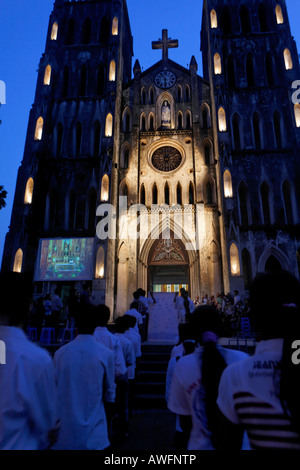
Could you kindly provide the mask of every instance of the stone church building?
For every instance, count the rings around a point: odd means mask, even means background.
[[[72,287],[80,291],[85,283],[90,285],[92,302],[105,302],[116,315],[124,313],[132,300],[132,294],[139,286],[148,292],[177,292],[182,286],[188,289],[191,298],[236,290],[246,297],[251,281],[257,272],[285,269],[299,276],[300,262],[300,105],[293,99],[296,80],[300,80],[298,51],[290,30],[285,0],[203,0],[201,46],[204,77],[199,76],[196,58],[191,57],[189,68],[185,68],[168,58],[168,49],[179,47],[177,39],[169,38],[167,29],[151,46],[157,50],[158,62],[143,73],[138,60],[132,68],[133,44],[126,0],[67,1],[56,0],[50,18],[45,51],[40,61],[35,99],[30,114],[23,161],[19,170],[10,229],[6,239],[2,269],[32,273],[36,295],[53,292],[56,286],[61,286],[63,297],[67,298]]]

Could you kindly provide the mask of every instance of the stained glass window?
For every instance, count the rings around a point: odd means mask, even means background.
[[[179,167],[182,161],[182,157],[179,151],[172,147],[161,147],[155,151],[152,157],[152,163],[154,167],[160,171],[167,172],[173,171]]]

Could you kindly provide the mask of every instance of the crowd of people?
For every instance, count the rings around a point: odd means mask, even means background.
[[[300,329],[300,282],[288,272],[257,275],[250,292],[250,306],[256,322],[255,326],[261,337],[254,356],[219,346],[218,340],[224,331],[223,305],[228,297],[221,294],[214,299],[205,298],[196,306],[184,289],[174,299],[179,322],[179,341],[172,351],[166,379],[166,399],[169,410],[176,414],[175,445],[178,450],[235,449],[300,449],[300,407],[298,397],[300,378],[299,367],[291,361],[292,347]],[[75,339],[58,348],[52,359],[47,351],[29,341],[22,328],[27,310],[22,277],[14,273],[0,277],[0,339],[6,344],[7,365],[0,365],[0,384],[3,391],[0,395],[0,449],[29,449],[102,450],[109,449],[114,435],[127,437],[133,408],[135,381],[141,355],[141,343],[147,339],[149,312],[149,302],[156,302],[152,293],[149,299],[141,288],[135,292],[129,310],[116,319],[113,329],[108,325],[111,311],[104,305],[93,306],[89,301],[88,289],[80,295],[68,319],[75,322],[78,334]],[[51,315],[56,322],[57,310],[53,308],[51,298]],[[241,301],[236,291],[233,300],[234,307]],[[50,299],[42,299],[45,307]]]

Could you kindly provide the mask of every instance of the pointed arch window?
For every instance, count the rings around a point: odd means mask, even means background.
[[[214,73],[215,75],[219,75],[223,73],[222,72],[221,58],[219,53],[215,53],[214,58]]]
[[[155,183],[152,190],[152,203],[153,205],[157,205],[158,203],[158,191],[157,186]]]
[[[152,105],[154,104],[154,91],[152,87],[150,88],[149,97],[149,104]]]
[[[233,57],[230,55],[227,60],[227,77],[228,85],[230,88],[234,88],[236,86],[235,67],[235,63]]]
[[[178,115],[178,129],[181,130],[183,129],[183,117],[181,112],[179,112]]]
[[[28,204],[28,205],[32,204],[33,195],[34,185],[34,181],[32,177],[30,177],[27,182],[25,192],[24,200],[24,204]]]
[[[69,194],[68,203],[69,201],[68,208],[68,225],[67,229],[70,231],[74,230],[75,223],[76,217],[76,209],[77,199],[76,194],[74,190],[71,190]]]
[[[246,71],[247,81],[248,87],[254,87],[255,85],[254,67],[253,58],[252,54],[248,54],[246,61]]]
[[[249,220],[248,203],[248,189],[243,182],[239,185],[239,189],[238,193],[239,197],[240,218],[241,225],[246,226],[250,225],[249,224]]]
[[[94,157],[98,157],[100,154],[100,145],[101,131],[101,127],[99,121],[96,121],[94,125],[93,132],[93,155]]]
[[[222,107],[220,107],[218,111],[218,123],[219,131],[222,132],[226,132],[227,130],[226,114],[224,108]]]
[[[66,98],[68,96],[69,84],[69,69],[66,65],[63,70],[62,83],[62,98]]]
[[[269,27],[267,15],[265,7],[263,3],[261,3],[258,10],[259,24],[261,33],[262,32],[267,32],[269,31]]]
[[[210,113],[209,108],[205,105],[204,107],[203,105],[202,114],[201,112],[202,118],[202,128],[205,129],[205,130],[210,128]]]
[[[51,33],[51,39],[52,41],[56,41],[58,36],[58,23],[56,22],[54,22],[52,26]]]
[[[107,17],[103,17],[101,21],[100,27],[99,40],[100,43],[106,43],[109,41],[110,35],[110,25],[108,20]]]
[[[218,23],[217,14],[215,10],[211,10],[210,16],[211,24],[211,28],[214,29],[218,28]]]
[[[253,125],[253,131],[255,148],[258,150],[261,150],[262,148],[262,141],[261,124],[261,120],[258,114],[258,113],[255,112],[252,119]]]
[[[223,176],[224,192],[224,197],[227,198],[232,198],[233,196],[232,179],[230,171],[226,169]]]
[[[235,150],[237,151],[241,150],[242,146],[241,124],[241,120],[240,116],[236,113],[235,113],[232,120],[233,137],[234,145]]]
[[[55,155],[56,157],[60,157],[62,152],[63,134],[63,125],[60,123],[58,123],[56,130],[56,148]]]
[[[194,187],[192,182],[190,182],[189,187],[189,204],[193,204],[195,203],[194,194]]]
[[[79,96],[86,96],[87,80],[87,71],[85,66],[83,66],[80,71],[79,86],[79,88],[78,93],[79,91]]]
[[[81,154],[82,136],[82,126],[80,122],[79,121],[76,125],[75,130],[75,157],[79,157]]]
[[[294,223],[293,212],[290,183],[287,181],[285,181],[282,188],[283,192],[284,204],[285,208],[286,220],[287,224],[292,224]]]
[[[105,202],[109,201],[109,178],[107,174],[105,174],[102,179],[101,188],[101,201],[103,202]]]
[[[251,33],[252,28],[251,27],[251,22],[248,8],[244,5],[240,7],[240,15],[241,29],[243,34],[246,34]]]
[[[116,64],[114,60],[113,59],[110,63],[109,72],[109,81],[110,81],[114,82],[116,79]]]
[[[265,60],[266,69],[266,73],[267,77],[268,85],[269,86],[271,87],[275,85],[275,78],[273,61],[272,57],[270,53],[269,52],[266,56],[266,62]]]
[[[268,184],[265,181],[261,186],[260,190],[262,206],[264,224],[266,225],[270,225],[271,224],[270,205],[270,192]]]
[[[108,137],[112,137],[113,131],[113,117],[111,113],[109,113],[106,118],[105,131],[105,136]]]
[[[166,183],[164,190],[165,202],[166,205],[169,205],[170,203],[170,192],[169,185]]]
[[[243,274],[244,284],[245,290],[249,290],[252,282],[252,274],[251,257],[247,249],[242,250],[242,260]]]
[[[125,133],[129,133],[131,129],[131,118],[130,113],[128,109],[126,109],[123,116],[123,130]]]
[[[112,34],[113,36],[117,36],[118,34],[118,19],[116,16],[113,20],[112,25]]]
[[[97,70],[96,89],[97,96],[98,95],[102,95],[104,91],[105,81],[105,70],[103,66],[101,65],[100,65]]]
[[[145,187],[143,184],[141,188],[141,193],[140,200],[142,205],[146,205],[146,196]]]
[[[96,263],[96,270],[95,275],[96,279],[100,278],[100,279],[104,278],[105,274],[105,255],[104,250],[102,246],[100,246],[97,252]]]
[[[82,31],[82,44],[89,44],[91,41],[91,20],[88,18],[86,18],[83,24]]]
[[[126,148],[124,152],[124,169],[128,169],[129,165],[130,152],[128,148]]]
[[[282,24],[284,23],[284,19],[282,9],[280,5],[277,5],[275,9],[276,17],[277,24]]]
[[[240,276],[240,268],[239,251],[237,245],[234,243],[232,243],[230,247],[230,259],[231,275],[234,276]]]
[[[294,110],[295,120],[297,128],[299,128],[300,126],[300,106],[297,102],[294,106]]]
[[[48,64],[46,67],[44,77],[44,85],[45,85],[49,86],[51,82],[51,66]]]
[[[288,70],[292,70],[293,68],[293,63],[290,51],[288,48],[286,48],[283,53],[284,55],[285,69]]]
[[[65,42],[64,40],[65,45],[73,45],[75,41],[75,23],[73,19],[72,18],[68,20],[65,37]]]
[[[182,89],[180,85],[177,88],[177,101],[178,103],[182,102]]]
[[[16,253],[15,255],[13,268],[13,272],[17,273],[21,273],[22,272],[23,258],[23,253],[22,249],[19,248]]]
[[[140,123],[141,132],[145,132],[146,130],[146,119],[144,113],[141,117],[141,125]]]
[[[145,89],[142,89],[141,94],[141,103],[142,105],[146,105],[147,104],[146,93]]]
[[[154,117],[152,113],[151,112],[149,119],[149,129],[150,131],[154,131]]]
[[[182,188],[179,182],[177,185],[176,196],[177,204],[182,205]]]
[[[222,15],[221,19],[222,27],[224,35],[228,35],[232,33],[232,28],[231,15],[230,11],[228,7],[224,7],[222,11]]]
[[[205,165],[210,165],[211,163],[212,150],[210,142],[206,141],[204,145],[204,157]]]
[[[185,90],[185,100],[186,102],[190,102],[191,101],[191,97],[190,88],[187,84]]]
[[[191,114],[188,110],[187,112],[186,117],[186,129],[191,129]]]
[[[43,131],[44,121],[42,117],[39,117],[36,123],[35,133],[34,138],[35,141],[41,141],[42,139]]]

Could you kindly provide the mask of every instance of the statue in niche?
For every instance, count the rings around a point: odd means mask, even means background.
[[[162,128],[170,128],[171,126],[171,111],[169,102],[166,100],[164,100],[162,107],[161,116],[161,120]]]

